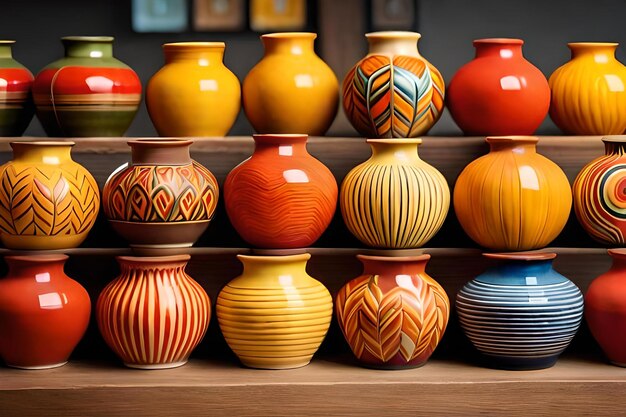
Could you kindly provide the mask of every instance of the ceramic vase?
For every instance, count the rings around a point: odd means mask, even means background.
[[[626,67],[615,58],[616,43],[601,43],[586,42],[567,44],[571,51],[571,60],[556,70],[549,78],[549,83],[552,93],[552,97],[549,114],[556,125],[567,134],[586,135],[618,135],[626,132]]]
[[[12,45],[16,42],[12,40],[0,40],[0,136],[21,136],[29,125],[34,113],[34,106],[31,94],[31,89],[34,78],[30,71],[12,57]]]
[[[68,257],[60,254],[38,254],[40,255],[6,256],[5,260],[9,268],[8,273],[0,282],[0,356],[8,366],[26,369],[46,369],[64,365],[86,331],[90,317],[91,303],[87,291],[79,284],[64,273],[64,265]]]
[[[98,185],[93,177],[84,167],[72,160],[71,153],[73,142],[36,141],[38,142],[11,142],[14,158],[0,167],[0,240],[8,249],[31,250],[65,249],[79,246],[86,237],[96,220],[100,203],[100,197]]]
[[[608,252],[612,259],[612,267],[592,281],[585,295],[585,318],[592,335],[599,344],[608,359],[614,364],[618,366],[626,367],[626,249],[609,249]]]
[[[445,220],[450,204],[450,192],[446,181],[442,174],[433,167],[420,159],[417,148],[422,143],[421,139],[371,139],[367,141],[372,149],[372,156],[366,161],[352,169],[343,180],[340,192],[340,203],[343,219],[350,232],[366,245],[373,247],[392,249],[406,249],[421,247],[436,234]]]
[[[129,67],[112,56],[113,38],[104,36],[98,37],[72,36],[61,38],[65,49],[65,56],[44,67],[36,76],[33,85],[33,93],[37,116],[48,136],[64,137],[111,137],[122,136],[133,120],[140,104],[142,88],[138,75]]]
[[[557,255],[553,253],[517,253],[485,254],[489,258],[500,260],[498,264],[466,284],[457,294],[456,307],[461,327],[474,346],[484,357],[486,366],[506,369],[519,370],[541,369],[551,367],[573,339],[581,323],[583,314],[583,297],[577,286],[552,268],[552,261]]]
[[[417,43],[422,35],[412,32],[373,32],[365,35],[369,44],[369,53],[353,67],[344,78],[342,90],[344,112],[355,129],[363,136],[369,138],[398,138],[417,137],[426,133],[437,121],[442,113],[444,105],[445,84],[440,72],[419,53]]]
[[[567,177],[558,165],[536,152],[537,137],[524,136],[486,137],[490,149],[489,153],[473,161],[465,167],[457,179],[454,189],[453,201],[457,218],[465,232],[481,246],[500,251],[521,251],[545,247],[558,236],[568,220],[572,202],[572,195]]]
[[[616,136],[602,139],[605,145],[605,155],[598,157],[583,167],[573,183],[573,196],[575,212],[579,222],[589,235],[603,244],[622,246],[626,246],[626,136]]]
[[[240,109],[241,94],[239,80],[223,63],[225,44],[221,42],[181,42],[164,44],[165,64],[149,81],[146,91],[146,105],[152,121],[160,136],[225,136],[233,125]]]
[[[106,343],[122,360],[127,367],[142,369],[161,369],[177,367],[185,364],[190,354],[202,340],[209,325],[211,311],[209,297],[200,285],[184,271],[190,255],[174,255],[158,257],[134,257],[124,256],[116,257],[120,267],[120,275],[105,287],[99,296],[96,308],[96,315],[100,332]]]
[[[550,89],[546,78],[541,71],[524,58],[522,51],[523,40],[499,38],[497,39],[480,39],[473,42],[476,52],[475,58],[460,68],[453,77],[447,89],[446,102],[453,119],[466,135],[482,136],[487,135],[532,135],[547,116],[550,103]]]
[[[265,52],[263,58],[250,71],[243,81],[243,105],[246,116],[257,133],[274,134],[304,134],[320,136],[326,132],[336,116],[339,98],[339,90],[337,78],[329,66],[314,53],[314,41],[317,35],[313,33],[273,33],[260,36]]]
[[[191,247],[208,226],[213,216],[219,196],[218,182],[208,169],[191,159],[189,149],[193,141],[181,139],[135,139],[127,142],[131,149],[132,161],[121,166],[110,175],[103,188],[103,208],[106,216],[115,231],[127,240],[136,254],[147,255],[164,255],[185,252],[186,248]]]
[[[446,291],[424,271],[430,255],[423,254],[406,256],[379,256],[357,255],[364,267],[363,273],[358,277],[350,281],[340,289],[335,300],[336,317],[345,338],[357,359],[367,367],[394,369],[402,369],[422,366],[431,355],[442,338],[448,322],[450,306]]]
[[[338,190],[336,180],[328,168],[308,153],[306,147],[307,135],[254,135],[255,149],[252,156],[233,169],[228,175],[224,184],[224,198],[226,211],[234,227],[241,237],[253,246],[263,248],[297,248],[310,246],[320,237],[332,220],[336,207]]]
[[[251,368],[278,369],[296,368],[307,365],[322,342],[329,328],[333,308],[331,295],[321,283],[307,274],[305,270],[309,254],[304,253],[295,255],[265,256],[250,256],[238,255],[238,259],[243,263],[243,273],[225,286],[219,294],[216,305],[216,312],[220,328],[228,344],[244,365]]]

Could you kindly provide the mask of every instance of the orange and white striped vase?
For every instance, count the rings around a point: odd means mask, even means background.
[[[104,288],[98,299],[96,309],[98,325],[103,338],[109,346],[123,361],[125,365],[132,368],[149,369],[161,369],[178,367],[185,364],[194,348],[200,343],[206,332],[210,319],[210,300],[204,289],[184,271],[190,255],[175,255],[158,257],[139,257],[121,256],[116,258],[121,268],[121,274]]]

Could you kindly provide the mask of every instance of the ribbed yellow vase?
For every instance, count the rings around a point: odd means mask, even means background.
[[[550,110],[550,116],[556,125],[566,133],[584,135],[615,135],[624,133],[626,129],[626,67],[615,58],[616,43],[601,43],[586,42],[582,43],[569,43],[567,47],[571,48],[572,58],[569,62],[557,69],[548,79],[552,94]]]
[[[244,365],[252,368],[273,369],[284,369],[295,368],[307,365],[322,342],[329,328],[333,307],[331,295],[321,283],[307,274],[305,269],[309,254],[276,256],[254,256],[238,255],[238,259],[244,264],[243,273],[228,284],[219,294],[216,305],[216,312],[220,328],[229,346]]]
[[[368,139],[368,143],[372,149],[372,156],[366,161],[352,169],[345,177],[341,187],[340,196],[341,211],[345,224],[351,232],[366,245],[379,248],[400,249],[416,248],[422,246],[435,235],[445,220],[450,204],[450,193],[446,180],[437,169],[420,159],[417,148],[422,143],[422,139]]]

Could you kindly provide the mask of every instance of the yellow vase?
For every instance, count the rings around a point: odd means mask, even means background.
[[[70,152],[74,142],[41,141],[39,142],[12,142],[13,159],[0,167],[0,239],[7,248],[22,250],[39,250],[72,248],[80,245],[95,222],[99,210],[100,202],[99,188],[93,176],[83,167],[72,160]]]
[[[520,251],[543,248],[556,238],[567,222],[572,204],[572,195],[567,177],[558,165],[536,152],[537,137],[509,136],[507,137],[489,137],[485,140],[490,146],[490,152],[470,163],[460,174],[455,185],[453,199],[456,215],[465,232],[480,245],[498,251]]]
[[[323,135],[329,128],[337,113],[339,94],[338,82],[334,72],[315,53],[313,47],[316,33],[275,33],[260,36],[265,49],[265,54],[261,61],[250,70],[243,83],[243,103],[245,114],[257,133],[306,134],[316,136]]]
[[[327,289],[318,281],[308,275],[305,270],[309,254],[278,256],[251,256],[237,255],[244,266],[243,274],[231,281],[219,294],[216,305],[216,312],[220,328],[228,344],[246,367],[267,369],[284,369],[300,367],[308,364],[322,342],[329,328],[333,308],[332,299]]]
[[[555,124],[566,133],[584,135],[611,135],[622,134],[626,129],[626,67],[615,58],[616,43],[586,43],[569,43],[567,47],[571,48],[572,58],[569,62],[559,68],[550,76],[549,83],[552,93],[550,115]]]
[[[223,63],[225,44],[221,42],[182,42],[164,44],[165,64],[149,81],[146,92],[146,105],[152,121],[160,136],[188,137],[193,136],[225,136],[233,125],[240,110],[241,94],[239,80]]]

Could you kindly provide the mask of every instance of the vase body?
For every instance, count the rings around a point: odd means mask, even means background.
[[[626,251],[622,249],[609,249],[608,253],[613,259],[612,267],[606,273],[602,274],[592,281],[585,295],[585,318],[592,335],[599,344],[609,360],[614,364],[622,367],[626,366]]]
[[[460,174],[455,185],[453,199],[456,215],[461,225],[470,238],[482,246],[499,251],[521,251],[545,247],[556,238],[567,222],[572,202],[571,188],[565,174],[558,165],[536,152],[537,137],[508,136],[506,137],[489,137],[485,140],[490,144],[490,152],[470,163]]]
[[[151,119],[160,136],[225,136],[233,125],[240,109],[241,91],[238,79],[223,63],[225,44],[221,42],[182,42],[164,44],[165,64],[149,81],[146,91],[146,104]]]
[[[103,189],[104,213],[115,231],[128,240],[135,253],[159,255],[179,253],[192,245],[206,229],[213,216],[219,196],[218,184],[212,173],[206,168],[191,159],[189,151],[192,141],[180,139],[137,139],[127,142],[131,148],[132,161],[119,167],[107,180]]]
[[[447,89],[446,102],[453,119],[466,135],[482,136],[487,135],[532,135],[547,116],[550,103],[550,90],[547,80],[541,71],[524,58],[522,51],[523,40],[517,39],[481,39],[473,41],[477,53],[474,59],[460,68],[453,77]]]
[[[336,116],[339,98],[339,90],[337,78],[329,66],[315,54],[313,47],[316,34],[310,33],[274,33],[261,36],[265,51],[263,58],[250,70],[243,82],[243,105],[245,114],[257,133],[268,134],[304,134],[322,136],[328,129]]]
[[[36,76],[33,85],[33,93],[37,116],[48,136],[61,137],[75,137],[122,136],[130,125],[138,109],[141,99],[141,82],[133,70],[112,56],[113,37],[82,37],[74,36],[61,38],[65,48],[65,56],[43,68]]]
[[[318,281],[308,275],[305,270],[309,254],[278,256],[238,256],[244,267],[243,273],[225,286],[219,294],[216,305],[216,312],[220,328],[228,344],[244,365],[252,368],[275,369],[284,369],[300,367],[308,364],[322,342],[328,330],[332,314],[332,299],[327,289]]]
[[[231,222],[241,237],[253,246],[265,248],[297,248],[310,246],[319,238],[331,222],[336,208],[338,189],[336,181],[329,169],[307,152],[306,147],[307,135],[254,135],[255,149],[253,155],[233,169],[228,175],[224,184],[224,197],[226,210]]]
[[[66,249],[79,246],[86,237],[96,220],[100,203],[99,188],[93,176],[82,166],[72,160],[70,152],[74,142],[12,142],[13,159],[0,167],[0,181],[3,185],[0,190],[0,239],[7,248],[22,250]]]
[[[447,295],[442,287],[424,271],[430,255],[393,257],[357,255],[364,266],[363,274],[349,282],[339,290],[335,302],[336,316],[340,327],[355,356],[366,366],[378,368],[401,369],[421,366],[426,362],[436,348],[444,333],[448,322],[450,306]]]
[[[0,40],[0,136],[21,136],[29,125],[34,113],[34,105],[32,100],[31,89],[34,78],[31,72],[12,57],[12,45],[16,42],[11,40]]]
[[[211,311],[209,297],[200,285],[184,272],[190,255],[174,255],[159,257],[117,257],[121,270],[120,275],[105,287],[99,296],[96,308],[96,314],[100,332],[108,346],[117,354],[128,367],[144,369],[160,369],[177,367],[186,363],[190,354],[202,340],[209,325]]]
[[[372,157],[351,170],[344,179],[340,191],[340,203],[343,219],[350,232],[365,244],[373,247],[393,249],[404,249],[420,247],[433,237],[445,220],[450,205],[450,193],[446,180],[440,172],[419,158],[417,149],[422,139],[371,139],[367,141],[372,148]]]
[[[615,58],[616,43],[569,43],[567,47],[571,48],[572,58],[569,62],[558,68],[549,78],[549,83],[552,93],[552,97],[549,114],[552,119],[557,126],[567,134],[588,135],[618,135],[626,132],[626,67]]]
[[[81,285],[66,275],[63,270],[67,255],[55,255],[5,256],[10,271],[0,282],[0,356],[9,366],[27,369],[43,369],[57,367],[66,363],[70,355],[83,336],[89,323],[91,306],[89,295]]]
[[[500,264],[488,270],[465,285],[457,294],[456,305],[461,327],[474,346],[485,356],[486,366],[516,370],[539,369],[552,366],[574,337],[582,321],[583,309],[583,297],[577,286],[552,268],[552,259],[557,255],[548,253],[511,253],[507,254],[487,254],[487,256],[501,260]]]
[[[421,35],[413,32],[374,32],[366,35],[369,45],[369,53],[353,67],[344,78],[342,90],[344,112],[355,129],[365,138],[398,138],[417,137],[426,133],[437,121],[441,115],[444,106],[445,84],[440,72],[418,53],[417,42]]]
[[[626,190],[624,186],[626,179],[626,136],[610,137],[602,139],[605,145],[605,155],[599,157],[590,162],[580,171],[575,180],[572,187],[575,212],[579,222],[590,236],[604,244],[622,246],[626,245]]]

